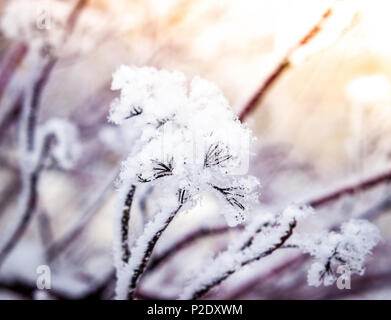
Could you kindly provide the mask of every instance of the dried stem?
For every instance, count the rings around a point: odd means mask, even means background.
[[[122,256],[121,258],[123,262],[127,263],[129,260],[130,256],[130,252],[128,239],[129,231],[129,225],[131,206],[133,201],[136,188],[134,185],[132,185],[126,196],[121,218],[121,240]]]
[[[291,48],[282,60],[277,66],[272,73],[268,76],[266,80],[254,95],[250,99],[242,110],[239,115],[239,119],[243,121],[252,113],[259,104],[266,94],[271,87],[276,81],[288,68],[291,64],[291,60],[292,56],[296,50],[305,45],[310,41],[318,34],[326,20],[331,16],[332,10],[330,7],[322,16],[318,22],[297,44],[292,48]]]

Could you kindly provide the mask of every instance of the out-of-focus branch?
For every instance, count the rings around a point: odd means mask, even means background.
[[[49,154],[50,148],[56,137],[51,134],[44,138],[42,146],[42,150],[35,150],[36,138],[36,124],[43,91],[46,84],[57,61],[56,57],[49,55],[43,63],[39,76],[24,96],[24,102],[22,115],[20,144],[22,169],[23,188],[20,200],[24,200],[23,205],[21,219],[15,230],[0,252],[0,266],[21,238],[27,227],[36,208],[38,197],[37,187],[40,174],[44,166],[44,163]],[[76,20],[85,4],[86,0],[79,0],[69,16],[67,23],[67,29],[65,33],[65,39],[72,31]],[[35,155],[38,151],[39,157],[33,168],[26,168],[25,159]]]
[[[252,279],[250,281],[246,282],[234,290],[224,297],[224,300],[235,300],[240,298],[247,293],[252,291],[255,287],[264,282],[268,280],[275,279],[278,277],[281,277],[282,273],[287,270],[298,265],[301,265],[304,260],[305,262],[306,256],[300,255],[292,258],[277,266],[277,267],[273,268],[267,273],[260,276],[256,276]]]
[[[57,59],[51,56],[45,64],[42,70],[41,75],[35,83],[34,83],[30,98],[27,94],[24,109],[26,120],[26,128],[21,128],[26,137],[27,145],[27,152],[33,152],[34,148],[36,130],[35,129],[37,121],[38,114],[38,110],[40,106],[40,101],[42,96],[43,90],[50,76],[52,70],[57,60]]]
[[[181,250],[195,242],[205,237],[218,235],[226,233],[232,230],[237,230],[242,228],[234,227],[234,228],[226,226],[220,226],[222,227],[207,228],[203,228],[194,231],[189,234],[176,242],[168,248],[162,253],[154,257],[148,267],[148,271],[152,271],[162,263],[179,252]]]
[[[53,232],[49,215],[44,211],[43,211],[38,214],[38,222],[39,232],[43,248],[44,248],[45,252],[47,252],[47,249],[49,245],[53,242]],[[45,255],[46,262],[48,262],[49,261],[47,253]]]
[[[68,17],[66,24],[67,29],[65,35],[65,40],[73,31],[77,21],[84,7],[87,5],[88,1],[89,0],[78,0],[72,11]]]
[[[391,209],[391,196],[389,196],[385,199],[384,199],[378,203],[373,207],[369,209],[360,216],[360,218],[369,220],[373,220],[377,218],[378,216]]]
[[[334,201],[345,195],[354,194],[358,192],[361,192],[384,183],[391,182],[391,170],[389,170],[359,182],[348,185],[324,195],[309,201],[307,204],[315,208],[317,208],[327,204],[332,201]]]
[[[35,283],[28,283],[25,281],[15,279],[10,281],[0,281],[0,289],[10,291],[19,295],[20,295],[26,299],[33,299],[36,291],[38,290]],[[62,300],[66,300],[71,298],[65,294],[60,292],[56,290],[51,289],[45,291],[51,297],[55,299]]]
[[[267,78],[259,89],[255,93],[240,112],[239,117],[240,120],[243,121],[252,113],[259,104],[266,94],[271,87],[282,74],[288,69],[291,64],[291,59],[294,52],[301,47],[305,45],[309,42],[318,34],[326,20],[329,18],[332,12],[332,8],[328,8],[323,14],[321,18],[305,36],[292,48],[288,52],[274,70]]]
[[[96,197],[87,207],[83,212],[78,220],[76,225],[72,227],[68,233],[67,233],[61,238],[50,246],[47,252],[47,254],[49,261],[52,261],[68,248],[76,241],[86,228],[90,222],[96,215],[112,189],[114,181],[117,176],[117,171],[115,171],[115,174],[111,176],[109,180],[106,184],[101,192],[98,192]]]
[[[37,188],[40,174],[44,166],[44,163],[49,154],[51,146],[56,138],[52,135],[48,135],[45,139],[42,148],[39,159],[33,170],[25,174],[23,183],[24,187],[22,192],[21,199],[23,202],[23,212],[21,216],[21,220],[0,252],[0,268],[6,258],[21,238],[28,226],[32,216],[36,208],[38,199],[38,193]]]
[[[0,68],[0,99],[1,99],[6,88],[14,72],[20,63],[23,59],[27,52],[28,48],[26,44],[22,42],[18,42],[11,45],[11,47],[5,55],[1,61]]]

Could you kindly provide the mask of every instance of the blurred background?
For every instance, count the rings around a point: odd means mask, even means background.
[[[112,258],[112,217],[116,204],[115,180],[122,160],[126,157],[132,143],[124,132],[106,121],[110,103],[117,93],[110,91],[111,74],[121,65],[151,66],[184,72],[189,78],[198,75],[217,84],[229,100],[233,109],[258,137],[251,164],[251,173],[259,177],[262,185],[259,211],[278,210],[292,202],[305,202],[348,187],[350,191],[318,209],[317,215],[300,227],[306,230],[325,230],[353,217],[367,217],[380,228],[384,241],[378,245],[369,261],[366,275],[352,278],[352,290],[339,290],[335,287],[309,287],[306,282],[307,259],[294,251],[277,253],[240,271],[205,298],[227,299],[391,299],[391,185],[391,82],[390,1],[262,0],[115,0],[64,1],[56,0],[0,0],[0,248],[5,244],[21,219],[20,204],[23,194],[20,139],[20,127],[24,100],[36,79],[48,73],[41,91],[36,121],[38,126],[54,117],[67,119],[77,127],[80,154],[74,166],[66,170],[54,164],[48,165],[42,170],[37,188],[37,202],[20,238],[0,266],[0,299],[108,299],[112,297],[114,284]],[[141,284],[140,298],[176,298],[186,280],[206,259],[225,247],[238,231],[225,229],[216,202],[208,198],[190,214],[179,215],[158,243],[156,255],[164,253],[175,244],[198,230],[224,229],[190,241],[145,275]],[[142,189],[137,196],[131,223],[132,237],[136,237],[153,213],[153,193]],[[36,290],[36,283],[38,265],[50,265],[52,280],[52,290]],[[42,71],[46,61],[54,61],[50,70]]]

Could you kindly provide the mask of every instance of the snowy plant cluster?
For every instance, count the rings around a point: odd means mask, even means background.
[[[328,286],[334,283],[338,276],[335,272],[335,265],[344,265],[351,274],[363,275],[365,270],[364,267],[365,259],[380,240],[379,230],[374,225],[367,221],[358,219],[356,220],[351,220],[341,225],[340,232],[333,232],[317,234],[296,234],[291,237],[286,245],[298,248],[305,253],[309,253],[316,261],[312,265],[308,272],[308,285],[318,286],[322,284]]]
[[[111,122],[127,127],[136,133],[136,139],[127,160],[123,162],[120,174],[120,198],[118,214],[115,218],[114,233],[122,233],[122,241],[115,240],[117,266],[120,256],[126,267],[118,267],[118,278],[125,278],[125,281],[120,281],[117,290],[118,297],[125,297],[129,285],[126,280],[132,272],[141,274],[157,240],[155,235],[160,235],[180,209],[187,210],[195,206],[200,200],[204,192],[212,193],[220,199],[221,209],[229,225],[233,226],[243,222],[258,200],[255,191],[259,183],[256,178],[239,171],[247,168],[251,138],[251,131],[240,123],[231,110],[227,101],[219,89],[208,81],[195,77],[189,86],[184,75],[178,72],[170,72],[147,67],[141,68],[122,66],[113,76],[112,90],[121,90],[121,96],[112,103],[109,118]],[[129,238],[126,234],[128,220],[130,201],[136,187],[149,184],[158,190],[160,195],[160,210],[146,227],[143,234],[137,241],[131,253],[121,254],[121,249],[127,251]]]
[[[114,218],[115,250],[117,273],[117,299],[133,299],[138,280],[146,269],[156,243],[178,211],[195,206],[205,192],[214,193],[220,200],[220,209],[231,227],[245,222],[249,212],[253,212],[244,229],[223,252],[205,264],[195,277],[190,277],[180,299],[198,299],[244,266],[268,256],[278,249],[299,249],[317,259],[307,274],[309,285],[330,284],[336,280],[334,270],[336,265],[346,265],[352,273],[363,274],[365,258],[380,239],[378,229],[367,221],[353,220],[342,225],[341,231],[312,235],[294,232],[296,225],[314,211],[311,207],[291,205],[280,213],[265,213],[257,207],[257,179],[240,171],[244,162],[248,161],[251,133],[233,114],[226,99],[217,87],[205,80],[195,77],[188,86],[184,74],[146,67],[141,68],[122,66],[114,73],[112,89],[121,91],[120,97],[111,104],[109,121],[133,131],[129,143],[133,143],[129,156],[122,164],[120,175],[120,187],[119,206]],[[158,189],[159,210],[145,226],[143,232],[133,243],[129,241],[129,225],[132,202],[137,188],[146,184]]]
[[[254,192],[259,183],[255,177],[248,176],[246,170],[249,159],[249,149],[252,138],[250,130],[238,121],[220,90],[208,81],[195,77],[188,86],[185,76],[178,72],[170,72],[147,67],[141,68],[122,66],[113,76],[112,90],[121,90],[121,97],[113,102],[110,113],[110,121],[127,128],[138,134],[129,157],[123,162],[120,177],[121,183],[127,186],[131,185],[150,184],[160,188],[164,198],[167,194],[177,194],[178,203],[190,208],[198,202],[203,192],[211,192],[221,199],[222,211],[229,224],[234,225],[243,222],[258,198]]]

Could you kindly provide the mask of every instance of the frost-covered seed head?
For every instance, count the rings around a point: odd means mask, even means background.
[[[255,177],[248,176],[249,149],[253,139],[250,130],[237,119],[224,96],[216,86],[196,76],[188,86],[185,75],[179,72],[170,72],[149,67],[141,68],[122,66],[113,75],[112,89],[121,91],[120,97],[113,101],[111,106],[109,120],[114,123],[138,132],[137,142],[127,160],[123,163],[120,177],[121,181],[131,181],[135,184],[151,183],[157,185],[178,195],[178,199],[189,207],[197,203],[203,191],[207,190],[222,200],[224,214],[229,224],[234,225],[243,221],[257,200],[255,190],[259,183]]]

